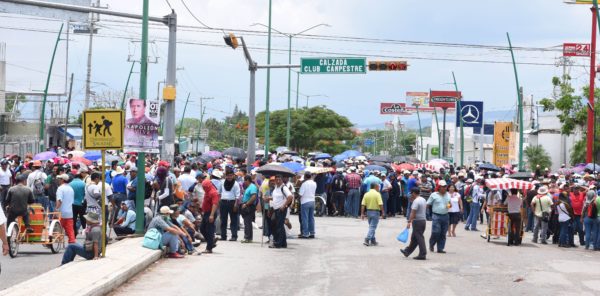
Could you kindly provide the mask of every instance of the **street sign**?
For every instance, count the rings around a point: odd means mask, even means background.
[[[407,112],[406,109],[406,104],[404,103],[381,103],[380,108],[380,114],[385,115],[409,115],[412,113]]]
[[[475,101],[460,101],[461,108],[461,112],[457,112],[459,116],[456,117],[456,126],[460,126],[460,116],[462,116],[463,122],[463,127],[471,127],[478,128],[482,127],[483,123],[483,102]]]
[[[570,43],[564,43],[563,46],[563,56],[568,57],[578,56],[579,57],[589,57],[591,54],[591,46],[590,44]]]
[[[304,74],[366,74],[366,58],[342,57],[326,57],[324,58],[301,58],[301,73]]]
[[[124,115],[122,110],[110,109],[96,109],[92,110],[85,110],[83,113],[82,130],[83,128],[83,143],[84,149],[104,150],[105,149],[122,149],[124,140],[123,138],[124,120]]]
[[[461,92],[451,91],[430,91],[430,107],[447,108],[455,108],[455,104],[457,100],[461,98]]]
[[[367,146],[372,146],[374,144],[374,140],[372,139],[365,139],[364,141],[364,145]]]
[[[58,9],[41,7],[32,5],[3,2],[0,6],[0,12],[4,13],[19,14],[43,17],[46,18],[59,19],[74,22],[89,22],[89,13],[69,11]],[[42,2],[49,2],[73,5],[73,6],[90,7],[90,0],[45,0]]]
[[[408,66],[406,61],[369,61],[369,71],[406,71]]]
[[[208,138],[209,130],[207,129],[201,129],[199,133],[199,137],[202,139],[204,139]]]

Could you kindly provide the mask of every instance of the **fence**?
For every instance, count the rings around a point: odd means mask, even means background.
[[[27,153],[35,154],[39,152],[39,140],[37,137],[25,136],[10,136],[4,135],[0,137],[0,158],[10,154],[14,154],[18,155],[22,157]]]

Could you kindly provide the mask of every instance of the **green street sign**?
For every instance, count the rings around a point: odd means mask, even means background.
[[[301,58],[301,73],[304,74],[366,74],[366,58],[342,57],[326,57],[324,58]]]

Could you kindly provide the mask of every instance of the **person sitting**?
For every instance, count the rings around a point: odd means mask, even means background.
[[[162,235],[162,244],[170,248],[167,256],[170,258],[183,258],[184,256],[178,253],[180,240],[180,236],[185,234],[170,221],[169,215],[173,213],[168,206],[162,206],[159,211],[159,215],[155,216],[149,224],[148,229],[156,228]]]
[[[193,237],[195,232],[193,229],[193,225],[185,216],[181,215],[180,211],[180,207],[178,204],[174,204],[169,207],[173,213],[170,215],[171,223],[181,231],[185,234],[179,236],[183,242],[188,255],[191,255],[196,252],[196,251],[193,245],[194,241],[192,237]]]
[[[27,176],[24,174],[20,174],[22,175],[17,176],[17,184],[9,189],[6,195],[5,202],[7,210],[8,219],[6,224],[8,225],[17,219],[17,217],[21,216],[26,227],[27,233],[33,233],[34,231],[30,226],[30,222],[28,209],[28,205],[34,202],[33,190],[26,186]]]
[[[127,201],[121,201],[121,208],[119,211],[115,225],[113,228],[117,236],[129,235],[135,233],[136,219],[136,214],[134,210],[129,209]]]
[[[99,258],[102,232],[100,224],[99,215],[94,212],[90,212],[83,216],[86,220],[85,239],[83,246],[77,243],[69,244],[67,247],[63,256],[61,265],[63,265],[73,261],[76,256],[77,255],[81,256],[88,260],[95,260]]]

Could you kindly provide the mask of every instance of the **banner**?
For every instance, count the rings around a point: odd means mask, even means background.
[[[411,113],[406,111],[406,104],[404,103],[381,103],[380,106],[380,114],[385,115],[410,115]]]
[[[501,167],[506,164],[510,164],[509,163],[510,139],[513,128],[513,122],[495,122],[494,129],[493,159],[493,162],[496,166]]]
[[[429,108],[429,93],[427,92],[406,92],[406,102],[407,106],[419,106],[420,110],[422,108]]]
[[[157,100],[144,100],[132,98],[127,103],[124,134],[125,134],[125,147],[128,151],[152,153],[159,153],[159,146],[158,133],[160,117],[160,106]]]
[[[461,99],[461,92],[451,91],[430,91],[430,101],[429,105],[432,107],[445,108],[456,108],[456,101]]]

